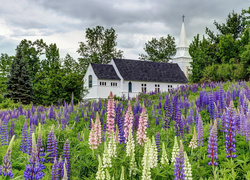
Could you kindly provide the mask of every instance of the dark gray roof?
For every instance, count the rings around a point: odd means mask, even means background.
[[[187,83],[187,79],[183,72],[180,68],[178,64],[172,63],[164,63],[148,61],[135,60],[121,59],[114,59],[114,61],[117,67],[119,72],[124,79],[124,80],[139,81],[144,81],[165,82],[170,82]]]
[[[114,65],[104,64],[99,64],[91,63],[92,69],[93,67],[94,72],[98,78],[99,79],[107,79],[116,80],[120,80],[120,79],[115,71],[114,67],[112,66]]]

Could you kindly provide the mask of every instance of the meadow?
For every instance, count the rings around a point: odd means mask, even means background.
[[[1,136],[0,157],[0,169],[1,179],[70,179],[74,180],[87,179],[140,179],[144,180],[149,179],[184,179],[188,180],[195,179],[233,179],[250,179],[250,126],[249,111],[250,87],[249,82],[239,81],[237,82],[213,83],[185,85],[169,92],[141,94],[136,98],[129,99],[113,97],[112,95],[107,99],[95,101],[72,102],[63,102],[59,100],[57,105],[52,105],[48,107],[30,105],[26,106],[20,105],[11,109],[4,109],[0,111],[0,132]]]

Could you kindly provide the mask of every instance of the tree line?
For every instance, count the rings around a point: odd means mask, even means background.
[[[33,103],[38,104],[49,105],[56,102],[60,99],[69,102],[73,92],[75,101],[81,100],[84,91],[82,79],[90,63],[96,63],[107,64],[114,58],[123,58],[123,51],[116,49],[117,43],[117,34],[113,28],[107,29],[101,26],[97,26],[93,28],[87,28],[85,33],[86,41],[80,42],[77,51],[80,57],[76,60],[68,54],[64,58],[60,58],[59,49],[55,43],[47,44],[41,39],[34,41],[23,39],[17,47],[14,56],[10,56],[7,54],[1,54],[0,59],[0,95],[11,99],[15,102],[19,101],[25,104]],[[222,81],[244,79],[250,79],[250,73],[250,8],[247,10],[242,10],[241,14],[233,12],[228,15],[225,23],[220,24],[215,21],[214,24],[217,30],[217,34],[206,27],[206,35],[201,38],[199,34],[195,37],[189,47],[189,52],[193,59],[190,72],[189,82]],[[146,43],[144,48],[145,54],[139,54],[139,59],[155,61],[156,62],[168,62],[176,53],[175,38],[168,34],[167,37],[154,38]]]
[[[226,22],[221,24],[215,21],[214,20],[214,24],[216,28],[216,32],[214,32],[208,28],[206,28],[205,33],[206,35],[202,37],[198,34],[194,39],[190,45],[189,48],[190,55],[192,56],[193,60],[191,64],[192,70],[191,69],[190,80],[192,82],[198,82],[200,83],[210,81],[217,81],[238,80],[242,79],[249,80],[250,76],[250,15],[250,8],[247,10],[242,10],[242,13],[236,13],[233,11],[229,13],[226,19]]]

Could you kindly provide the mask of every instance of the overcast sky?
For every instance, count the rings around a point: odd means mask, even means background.
[[[68,53],[75,58],[80,57],[76,51],[79,46],[79,42],[85,42],[85,32],[86,28],[92,28],[98,25],[108,28],[113,27],[118,35],[117,42],[117,49],[124,51],[125,58],[130,59],[138,59],[140,53],[144,52],[143,48],[146,43],[154,37],[159,38],[169,34],[175,38],[177,45],[181,28],[182,19],[182,15],[185,14],[185,26],[188,43],[191,43],[194,37],[198,34],[203,35],[205,32],[205,26],[213,30],[215,29],[213,24],[214,20],[221,23],[224,22],[230,12],[234,11],[240,14],[242,9],[247,9],[250,5],[248,0],[87,0],[0,0],[1,4],[0,9],[0,53],[6,53],[13,56],[15,49],[22,39],[34,40],[39,39],[43,39],[47,44],[56,43],[59,48],[62,59]]]

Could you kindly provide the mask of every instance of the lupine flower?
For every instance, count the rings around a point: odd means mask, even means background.
[[[124,166],[122,166],[121,177],[120,175],[120,180],[125,180],[124,173]]]
[[[109,173],[107,169],[105,169],[106,175],[106,180],[111,180],[110,174]]]
[[[219,163],[215,162],[218,158],[217,147],[217,122],[215,119],[214,124],[211,131],[210,130],[210,134],[208,142],[208,158],[211,158],[211,161],[207,164],[210,165],[219,165],[217,164]]]
[[[142,168],[143,166],[142,175],[142,180],[151,180],[151,173],[150,168],[151,170],[149,163],[150,157],[149,150],[151,145],[150,138],[149,139],[148,137],[147,142],[144,147],[144,152],[142,162]]]
[[[190,142],[189,147],[191,147],[193,149],[197,147],[197,136],[195,127],[194,126],[194,131],[193,136]]]
[[[171,163],[175,163],[176,157],[179,151],[179,148],[177,140],[177,136],[175,136],[174,144],[173,148],[172,153]]]
[[[199,113],[198,124],[198,146],[203,146],[203,122]]]
[[[42,140],[42,135],[41,128],[41,124],[39,123],[38,137],[37,142],[37,150],[38,158],[40,165],[40,166],[42,170],[46,168],[45,167],[43,164],[45,160],[44,157],[45,156]]]
[[[185,176],[185,180],[192,180],[193,179],[192,176],[192,170],[191,165],[189,161],[189,159],[185,150],[184,155],[184,164]]]
[[[52,166],[51,176],[51,180],[58,180],[59,178],[59,165],[55,157],[54,159],[54,164]]]
[[[47,140],[47,153],[51,152],[50,153],[47,157],[50,158],[46,161],[48,162],[51,161],[49,162],[53,163],[55,155],[55,143],[54,136],[55,138],[54,133],[54,125],[52,125],[51,130],[48,135]]]
[[[7,136],[8,132],[7,134],[8,130],[8,123],[9,117],[6,115],[4,115],[2,119],[1,135],[1,145],[7,145]]]
[[[185,168],[184,161],[184,150],[182,142],[182,140],[180,140],[180,147],[179,152],[176,157],[174,173],[175,177],[175,180],[185,180],[185,171],[184,166]]]
[[[63,168],[64,172],[62,180],[68,180],[69,179],[67,169],[67,159],[64,160]]]
[[[135,177],[136,173],[136,166],[135,157],[135,153],[132,153],[132,155],[130,159],[129,172],[129,177],[131,177],[131,175],[134,175]]]
[[[155,139],[156,138],[152,137],[152,141],[151,145],[149,149],[149,156],[150,154],[149,159],[149,164],[151,168],[153,168],[157,167],[158,156],[157,151],[156,142],[155,144]]]
[[[162,155],[160,161],[162,165],[169,165],[169,161],[167,155],[165,147],[165,143],[163,143],[162,150]]]
[[[32,134],[34,133],[35,129],[34,125],[32,123],[30,127],[29,135],[27,143],[27,154],[31,155],[32,147]]]
[[[102,162],[100,155],[98,153],[98,162],[99,160],[98,170],[96,174],[96,179],[99,180],[105,180],[105,173],[103,169]]]
[[[225,156],[228,158],[236,158],[237,156],[238,155],[234,154],[236,151],[236,142],[235,138],[236,128],[235,124],[234,109],[233,101],[231,101],[230,104],[230,106],[227,111],[225,121],[225,131],[224,129],[225,135],[225,147],[226,153],[229,154]]]
[[[148,122],[148,118],[146,113],[145,106],[143,106],[142,112],[139,119],[139,125],[136,136],[136,139],[138,143],[139,144],[143,146],[147,139],[146,135],[147,133],[146,129],[147,127]]]
[[[10,178],[13,178],[13,175],[11,163],[11,153],[13,144],[15,137],[15,135],[14,135],[11,140],[8,147],[6,154],[4,157],[3,161],[3,165],[1,166],[0,167],[0,175],[6,176]]]
[[[27,152],[27,121],[26,118],[22,129],[21,147],[20,150],[25,153]]]
[[[127,142],[128,137],[129,133],[129,126],[132,130],[133,126],[132,128],[133,124],[133,115],[132,108],[130,102],[129,102],[127,111],[125,115],[124,129],[124,133],[125,141]]]
[[[126,155],[131,157],[135,150],[135,145],[133,136],[131,130],[132,132],[131,127],[129,127],[129,134],[127,139],[126,150]]]
[[[67,139],[64,145],[63,152],[63,159],[68,161],[63,161],[65,162],[64,163],[66,162],[67,176],[69,180],[70,178],[70,147],[69,140]]]
[[[158,160],[160,158],[160,154],[159,156],[160,152],[160,133],[158,132],[157,131],[155,140],[158,154]]]
[[[42,179],[45,174],[42,171],[41,173],[41,169],[39,163],[37,148],[35,137],[35,135],[36,134],[32,133],[32,148],[31,155],[29,160],[29,164],[27,165],[26,166],[26,170],[24,172],[24,176],[25,180],[35,180]]]
[[[103,168],[110,167],[112,167],[111,160],[111,155],[110,157],[109,153],[107,149],[107,144],[105,140],[104,145],[103,160]]]
[[[57,139],[55,134],[54,136],[54,156],[58,161],[58,144]]]
[[[109,135],[108,137],[110,138],[111,137],[111,133],[115,134],[114,133],[115,123],[114,119],[115,121],[115,105],[113,95],[111,91],[110,94],[108,101],[107,108],[107,132]]]
[[[8,135],[9,141],[9,143],[13,135],[15,135],[14,128],[15,130],[15,121],[12,121],[11,124],[9,132],[9,137]]]
[[[82,132],[80,133],[79,131],[77,137],[79,141],[84,141],[84,133]]]

